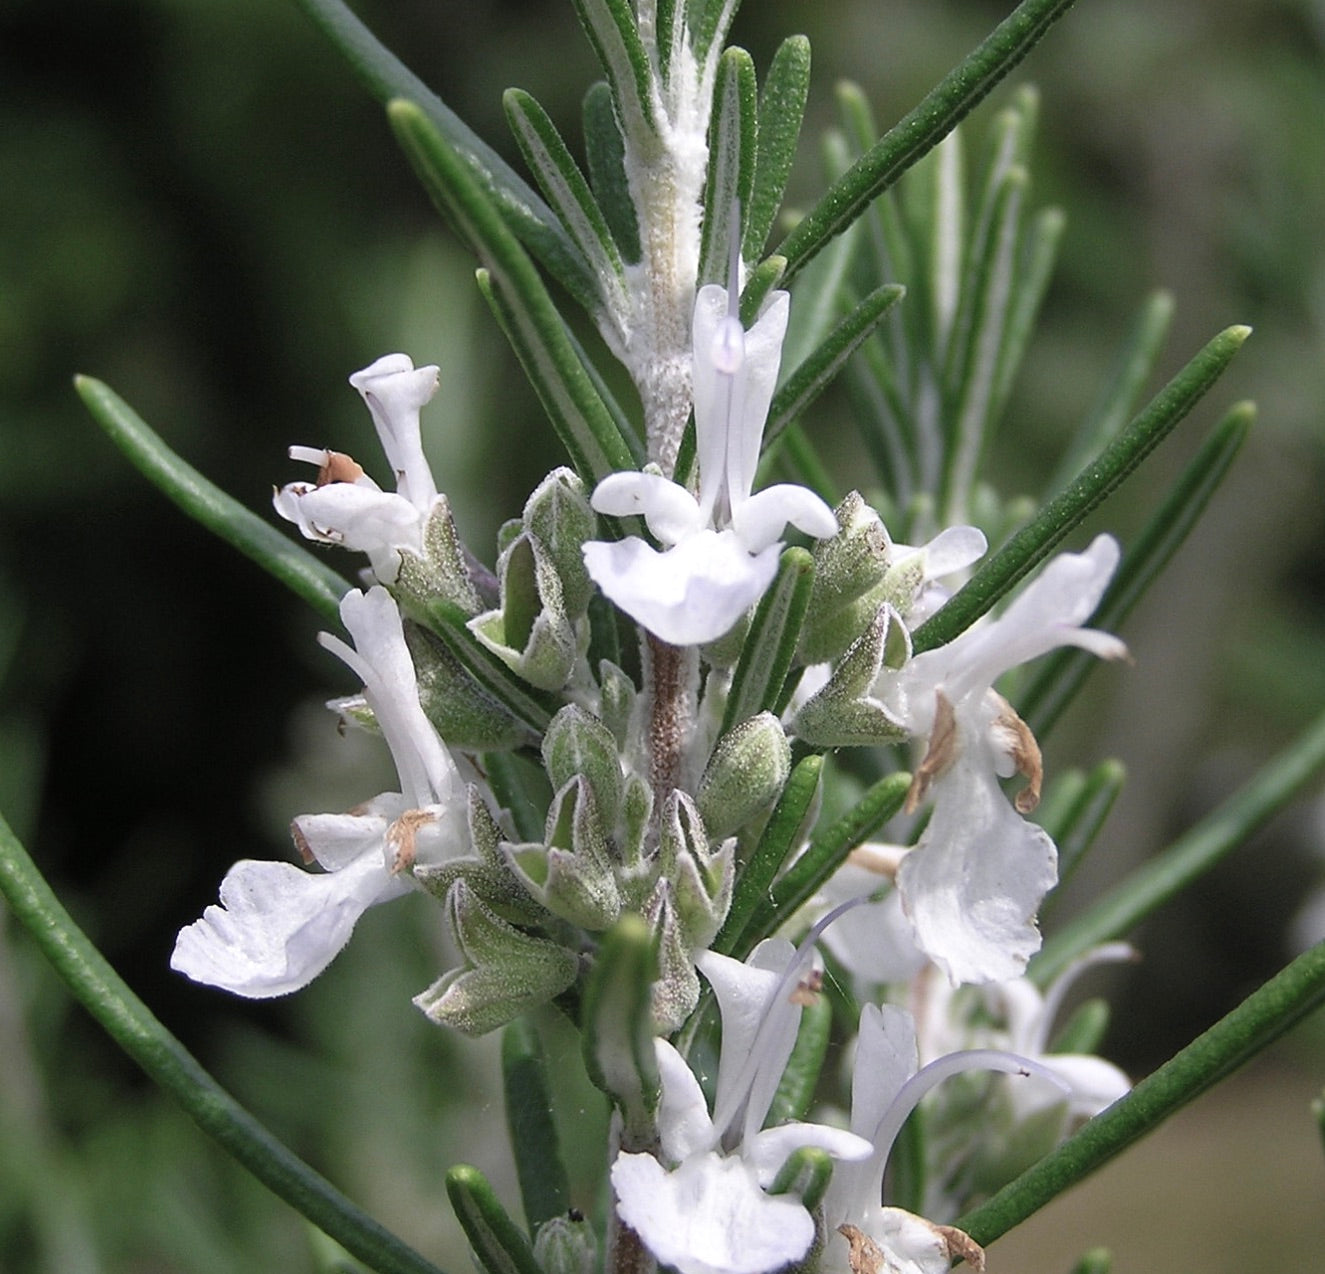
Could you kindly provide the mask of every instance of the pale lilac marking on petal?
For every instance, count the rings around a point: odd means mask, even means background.
[[[919,843],[902,863],[896,880],[918,944],[955,984],[1003,981],[1019,976],[1041,941],[1034,917],[1044,895],[1057,880],[1056,848],[1046,831],[1022,818],[1005,799],[988,759],[968,743],[936,789],[936,800],[931,819]]]
[[[691,1156],[670,1174],[648,1154],[618,1154],[610,1176],[616,1193],[618,1214],[638,1235],[658,1261],[685,1274],[767,1274],[803,1257],[813,1241],[816,1227],[808,1211],[793,1198],[768,1196],[761,1190],[741,1158],[708,1154]]]
[[[304,987],[322,972],[348,941],[357,920],[368,907],[405,893],[409,883],[386,872],[380,854],[368,853],[338,872],[324,874],[307,872],[289,863],[242,860],[233,866],[220,884],[220,906],[209,906],[199,920],[180,930],[170,962],[171,967],[196,981],[254,999],[284,995]]]
[[[618,542],[590,541],[584,545],[584,559],[591,578],[611,601],[663,641],[679,646],[697,645],[721,638],[763,594],[776,574],[778,555],[775,547],[753,557],[744,551],[732,532],[703,531],[688,537],[662,554],[634,536]]]

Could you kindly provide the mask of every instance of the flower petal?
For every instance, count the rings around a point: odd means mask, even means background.
[[[419,412],[435,393],[438,385],[439,368],[430,365],[415,369],[407,354],[385,355],[349,377],[350,384],[359,391],[371,413],[384,451],[397,478],[399,492],[421,513],[426,513],[437,496],[437,489],[422,448]]]
[[[692,1154],[713,1149],[716,1137],[703,1092],[696,1077],[678,1051],[664,1040],[656,1039],[655,1046],[662,1088],[661,1098],[657,1120],[662,1151],[670,1161],[679,1162]]]
[[[608,475],[594,488],[590,503],[595,511],[612,516],[643,516],[653,534],[664,544],[672,545],[684,537],[703,529],[703,520],[698,503],[685,488],[654,473],[619,472]]]
[[[788,523],[819,539],[830,538],[838,533],[837,519],[827,504],[810,489],[794,484],[777,484],[762,490],[735,507],[732,518],[732,527],[743,546],[751,553],[761,552],[781,537]]]
[[[725,1158],[713,1153],[691,1156],[670,1174],[649,1154],[618,1154],[611,1171],[619,1215],[639,1236],[659,1263],[687,1274],[767,1274],[803,1257],[813,1241],[816,1227],[808,1211],[792,1197],[770,1197],[760,1189],[748,1167],[736,1156]]]
[[[968,741],[950,770],[934,783],[935,802],[932,817],[919,843],[901,864],[896,882],[917,943],[955,984],[1003,981],[1019,976],[1042,940],[1033,920],[1044,895],[1057,879],[1055,844],[1043,829],[1024,820],[1007,802],[983,750]]]
[[[790,1122],[761,1131],[742,1146],[742,1156],[754,1171],[758,1182],[764,1188],[771,1186],[790,1155],[803,1147],[815,1147],[823,1150],[835,1159],[851,1162],[868,1160],[874,1148],[868,1140],[849,1131],[827,1125],[804,1122]]]
[[[341,617],[354,640],[354,649],[329,634],[321,634],[320,642],[347,663],[362,679],[366,698],[391,751],[402,785],[402,791],[411,809],[440,804],[454,808],[462,820],[465,808],[465,787],[452,758],[420,706],[415,668],[405,641],[400,613],[387,589],[377,586],[364,593],[353,589],[341,600]]]
[[[322,972],[347,942],[358,919],[369,906],[403,894],[409,887],[406,879],[387,874],[380,852],[369,852],[333,874],[306,872],[289,863],[242,860],[233,866],[220,884],[220,906],[209,906],[199,920],[180,930],[170,962],[171,967],[196,981],[251,998],[270,998],[299,990]]]
[[[679,646],[699,645],[722,637],[763,594],[776,574],[778,555],[775,546],[752,558],[731,532],[703,531],[689,537],[661,554],[635,536],[618,542],[590,541],[583,546],[587,572],[611,601],[663,641]]]

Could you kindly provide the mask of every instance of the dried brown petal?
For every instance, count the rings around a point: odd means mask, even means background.
[[[905,813],[913,813],[925,796],[933,780],[943,775],[956,759],[958,747],[956,720],[953,706],[941,690],[937,690],[935,715],[927,752],[914,773],[904,806]]]

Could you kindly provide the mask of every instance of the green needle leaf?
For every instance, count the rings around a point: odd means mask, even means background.
[[[818,790],[824,759],[821,755],[811,755],[802,759],[793,769],[766,824],[758,844],[737,876],[727,917],[719,934],[712,944],[712,949],[721,954],[731,954],[738,949],[749,950],[755,943],[743,944],[742,939],[746,924],[760,903],[767,898],[772,883],[797,846],[797,840]]]
[[[652,114],[652,79],[647,56],[628,0],[573,0],[573,5],[606,76],[626,135],[636,147],[644,147],[655,129]]]
[[[457,1218],[465,1232],[477,1261],[488,1274],[541,1274],[530,1242],[504,1209],[485,1177],[475,1167],[459,1164],[450,1169],[446,1176],[446,1190]]]
[[[747,261],[759,257],[781,204],[792,166],[808,99],[811,57],[809,40],[797,34],[786,39],[774,55],[759,102],[755,178],[747,212],[742,254]]]
[[[1055,1197],[1091,1173],[1262,1050],[1325,1001],[1325,945],[1313,947],[1250,996],[1240,1006],[1135,1087],[1131,1093],[1085,1124],[1082,1129],[992,1198],[955,1223],[981,1245],[988,1245]]]
[[[753,61],[744,49],[728,48],[719,61],[709,133],[710,160],[705,195],[697,285],[727,281],[733,212],[743,215],[748,210],[755,177],[757,137],[757,82]]]
[[[181,458],[106,384],[88,376],[75,377],[75,388],[98,424],[134,465],[188,515],[251,559],[306,601],[326,619],[339,625],[339,602],[351,585],[317,558],[207,480]]]
[[[594,311],[600,302],[593,272],[537,193],[377,39],[342,0],[296,0],[310,19],[340,52],[367,88],[384,105],[398,97],[416,102],[462,158],[515,234],[585,308]]]
[[[942,645],[970,626],[1044,559],[1064,536],[1131,474],[1198,401],[1222,373],[1251,332],[1246,326],[1233,326],[1220,333],[1193,358],[1102,453],[1078,475],[1075,481],[983,564],[964,588],[913,634],[913,649],[916,654]]]
[[[508,121],[521,151],[578,249],[591,264],[610,313],[624,312],[624,298],[620,295],[625,270],[615,240],[585,178],[549,116],[532,96],[518,89],[508,89],[503,99]]]
[[[724,734],[739,723],[764,711],[779,712],[784,705],[784,689],[799,640],[813,585],[814,563],[811,554],[802,548],[792,547],[782,552],[777,576],[757,607],[734,672],[720,734]]]
[[[548,725],[554,710],[549,699],[522,680],[496,655],[477,640],[467,624],[468,616],[461,607],[440,597],[433,597],[425,611],[412,611],[411,615],[435,634],[476,682],[536,735],[541,735]],[[402,603],[408,606],[408,598]]]
[[[856,805],[823,832],[813,837],[801,856],[764,897],[732,954],[742,958],[762,938],[811,897],[845,859],[850,852],[901,810],[911,781],[910,773],[898,772],[876,781]]]
[[[866,341],[889,311],[905,294],[905,288],[898,284],[885,284],[871,292],[851,310],[776,391],[770,409],[765,435],[765,449],[826,389],[856,350]]]
[[[1254,404],[1237,403],[1214,429],[1121,562],[1090,623],[1094,627],[1116,632],[1133,607],[1153,584],[1199,520],[1209,500],[1227,474],[1255,420]],[[1062,651],[1045,659],[1018,698],[1018,712],[1040,738],[1057,720],[1099,660],[1078,651]]]
[[[982,43],[939,82],[931,92],[828,189],[777,250],[788,259],[788,278],[794,275],[835,236],[856,220],[868,205],[906,170],[950,132],[1028,53],[1052,24],[1069,9],[1074,0],[1024,0]]]
[[[622,1115],[622,1147],[633,1152],[650,1146],[655,1138],[654,1117],[660,1098],[660,1082],[653,1040],[651,989],[658,972],[654,938],[641,915],[625,914],[601,943],[584,990],[581,1017],[585,1066],[592,1081],[613,1099]]]
[[[793,1120],[803,1120],[810,1109],[827,1054],[833,1023],[832,1004],[826,995],[821,994],[814,997],[803,1009],[794,1047],[770,1107],[766,1122],[768,1126],[774,1127]]]
[[[190,1118],[260,1181],[377,1274],[441,1274],[436,1267],[372,1219],[287,1148],[216,1082],[127,986],[69,916],[7,824],[0,817],[0,889],[13,912],[74,995],[140,1067],[181,1105]]]
[[[582,108],[585,150],[593,192],[624,258],[631,262],[639,262],[641,255],[638,221],[625,170],[624,140],[617,122],[610,87],[600,80],[587,91]]]
[[[1102,451],[1125,424],[1154,369],[1169,329],[1175,307],[1170,293],[1161,290],[1153,293],[1146,299],[1110,369],[1095,403],[1085,416],[1075,438],[1045,490],[1054,492],[1062,489],[1092,456]]]
[[[416,105],[397,99],[388,108],[391,123],[402,146],[437,205],[449,213],[483,261],[509,337],[577,469],[589,485],[613,471],[633,468],[636,462],[612,412],[603,401],[537,271],[459,155]]]
[[[502,1068],[509,1140],[515,1159],[525,1217],[531,1234],[542,1222],[566,1213],[569,1203],[569,1185],[562,1161],[552,1112],[546,1060],[535,1028],[523,1017],[507,1025],[502,1036]]]
[[[1242,843],[1301,790],[1325,764],[1325,714],[1321,715],[1286,749],[1215,810],[1156,857],[1138,869],[1049,940],[1030,964],[1029,974],[1040,987],[1046,986],[1078,956],[1101,943],[1125,937],[1139,922],[1194,881]]]

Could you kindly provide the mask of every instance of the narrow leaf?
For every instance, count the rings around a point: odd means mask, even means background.
[[[612,1098],[622,1116],[622,1147],[634,1151],[650,1145],[654,1136],[654,1116],[660,1097],[660,1082],[653,1040],[651,988],[658,972],[654,939],[643,917],[627,913],[601,943],[587,981],[582,1002],[582,1039],[587,1072],[595,1084]]]
[[[446,1174],[446,1190],[456,1216],[468,1239],[475,1258],[486,1274],[541,1274],[529,1240],[506,1212],[483,1174],[470,1165],[460,1164],[451,1168]]]
[[[1092,456],[1103,450],[1128,420],[1147,381],[1152,374],[1169,329],[1174,307],[1172,295],[1158,290],[1146,299],[1112,365],[1094,404],[1084,418],[1073,442],[1063,457],[1058,469],[1045,489],[1052,492],[1061,490]]]
[[[1095,841],[1124,784],[1126,776],[1124,767],[1116,759],[1101,762],[1084,781],[1069,808],[1065,810],[1058,826],[1051,832],[1058,847],[1059,857],[1059,886],[1069,879]],[[1049,906],[1059,896],[1056,892],[1049,901]]]
[[[983,43],[943,78],[937,86],[826,192],[777,250],[789,260],[788,277],[797,274],[828,242],[854,222],[874,198],[889,187],[909,167],[934,146],[1021,61],[1052,24],[1070,8],[1074,0],[1024,0]]]
[[[986,1246],[1091,1173],[1276,1040],[1325,1001],[1325,946],[1323,942],[1298,958],[1214,1026],[1135,1087],[1131,1093],[1086,1123],[1078,1132],[985,1203],[955,1222],[978,1243]]]
[[[722,283],[727,280],[733,214],[741,215],[748,209],[754,184],[757,140],[757,83],[753,62],[745,49],[728,48],[720,58],[709,132],[709,168],[705,191],[698,284]],[[738,226],[736,233],[744,241]]]
[[[799,640],[813,583],[814,565],[812,555],[801,547],[791,547],[782,552],[777,575],[757,607],[735,669],[726,705],[720,734],[724,734],[736,725],[763,711],[781,711],[783,691]]]
[[[606,82],[598,81],[586,94],[582,108],[586,155],[593,192],[624,259],[632,263],[640,261],[641,251],[637,214],[630,194],[625,168],[624,142],[612,102],[611,91]]]
[[[791,1120],[804,1120],[811,1106],[826,1057],[833,1024],[832,1004],[822,993],[803,1008],[794,1047],[772,1102],[766,1122],[770,1126],[776,1126]]]
[[[784,382],[774,395],[765,432],[765,447],[772,443],[826,389],[856,350],[867,340],[887,313],[905,294],[905,288],[898,284],[885,284],[871,292],[850,311]]]
[[[1039,986],[1047,986],[1073,959],[1101,943],[1125,937],[1137,924],[1219,862],[1295,796],[1325,765],[1325,714],[1321,715],[1282,753],[1263,768],[1238,791],[1156,857],[1139,868],[1049,939],[1030,965],[1029,974]]]
[[[755,260],[762,251],[781,204],[793,162],[808,99],[811,60],[810,43],[803,35],[793,35],[780,45],[770,65],[759,102],[755,177],[748,207],[742,253],[746,260]]]
[[[77,376],[74,386],[96,421],[132,463],[190,517],[239,550],[310,604],[324,618],[339,625],[339,601],[351,586],[323,562],[215,486],[173,452],[112,389],[93,377]]]
[[[603,402],[533,264],[493,208],[481,187],[471,177],[456,152],[412,102],[394,101],[388,111],[398,139],[437,204],[447,210],[481,256],[508,323],[508,335],[563,442],[585,481],[590,485],[612,471],[634,467],[632,453],[609,409]]]
[[[913,649],[917,654],[945,643],[976,621],[1050,553],[1060,540],[1109,494],[1148,456],[1214,383],[1251,332],[1246,326],[1233,326],[1216,336],[1150,403],[1078,478],[980,567],[966,586],[913,634]]]
[[[0,889],[13,912],[72,993],[136,1063],[181,1106],[187,1115],[250,1173],[377,1274],[440,1274],[437,1268],[372,1219],[272,1135],[207,1072],[128,987],[69,916],[7,824],[0,817]]]
[[[610,86],[620,121],[631,144],[642,149],[653,131],[651,74],[647,56],[628,0],[572,0],[575,10],[597,56]]]
[[[431,599],[426,610],[410,614],[440,638],[450,652],[480,686],[538,736],[545,730],[552,714],[551,701],[522,680],[499,658],[477,640],[467,624],[468,617],[459,606],[439,597]]]
[[[823,832],[814,836],[803,853],[763,899],[732,954],[741,957],[796,909],[808,901],[844,860],[848,854],[901,810],[912,778],[907,772],[897,772],[876,782],[856,805]]]
[[[502,98],[508,121],[521,151],[571,238],[593,269],[610,312],[619,314],[624,308],[621,288],[624,278],[623,264],[615,240],[585,178],[549,116],[532,96],[518,89],[509,89]]]
[[[712,949],[721,954],[731,954],[738,949],[751,949],[755,943],[743,944],[743,932],[753,912],[767,897],[773,881],[798,846],[797,837],[804,825],[819,787],[824,761],[821,755],[811,755],[803,758],[796,764],[786,782],[753,852],[740,870],[734,885],[732,898],[727,917],[719,934],[712,944]]]
[[[1162,572],[1200,518],[1208,502],[1228,472],[1254,422],[1254,405],[1240,402],[1217,425],[1122,560],[1090,623],[1096,627],[1116,632],[1128,614]],[[1039,737],[1046,733],[1073,698],[1098,661],[1081,651],[1062,651],[1047,657],[1018,698],[1019,713]]]
[[[507,1126],[517,1172],[526,1223],[532,1235],[545,1220],[565,1214],[569,1204],[569,1187],[552,1115],[547,1064],[536,1030],[525,1018],[509,1023],[502,1035],[502,1066]]]
[[[585,308],[593,311],[597,305],[597,289],[592,270],[535,191],[378,40],[342,0],[297,0],[312,22],[340,52],[366,87],[384,105],[396,97],[415,101],[468,166],[514,233]]]
[[[940,525],[952,525],[969,520],[969,499],[988,434],[1006,322],[1015,286],[1016,251],[1020,237],[1022,207],[1028,182],[1026,170],[1016,167],[1009,169],[997,187],[982,255],[973,263],[963,294],[970,307],[966,337],[949,348],[952,364],[947,375],[947,392],[951,404],[940,500]]]

